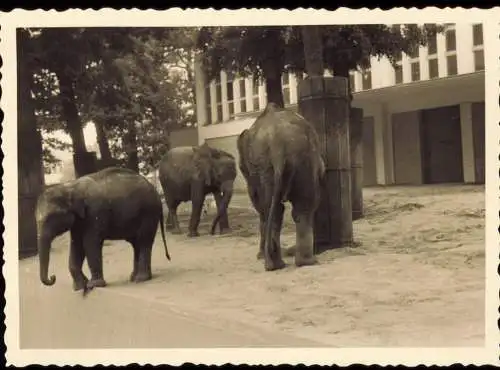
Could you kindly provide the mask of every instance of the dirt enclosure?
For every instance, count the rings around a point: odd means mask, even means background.
[[[296,268],[291,257],[285,257],[288,267],[276,272],[265,272],[262,261],[255,260],[258,247],[258,219],[245,194],[235,196],[229,213],[233,234],[209,236],[209,226],[214,214],[213,208],[202,219],[199,238],[190,239],[183,235],[167,235],[172,262],[165,259],[161,238],[158,234],[153,254],[153,281],[141,284],[131,284],[127,281],[132,265],[132,250],[126,242],[106,242],[104,273],[111,289],[149,300],[160,301],[206,320],[212,319],[242,322],[275,331],[283,331],[336,347],[359,346],[482,346],[484,339],[484,275],[485,256],[484,233],[485,215],[484,186],[443,186],[368,188],[364,190],[365,217],[354,223],[355,240],[361,243],[359,247],[327,251],[319,256],[320,265]],[[54,247],[52,264],[66,264],[68,235],[63,235]],[[282,240],[283,247],[294,244],[294,225],[287,205]],[[181,228],[187,232],[188,209],[184,209],[180,216]],[[57,277],[69,283],[69,275]]]

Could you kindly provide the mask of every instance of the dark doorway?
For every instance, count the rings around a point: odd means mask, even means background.
[[[425,110],[422,111],[421,129],[422,151],[422,158],[424,182],[429,184],[442,183],[453,183],[463,182],[462,147],[460,119],[460,107],[457,105]]]

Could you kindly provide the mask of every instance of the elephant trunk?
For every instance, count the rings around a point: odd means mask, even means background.
[[[221,201],[217,210],[217,213],[212,223],[211,231],[211,235],[215,235],[215,229],[221,218],[226,212],[232,197],[233,193],[233,182],[223,183],[222,190],[222,196]]]
[[[48,276],[48,270],[50,258],[50,254],[51,240],[45,237],[38,237],[39,254],[40,274],[40,279],[43,284],[47,286],[52,286],[56,281],[55,275]]]

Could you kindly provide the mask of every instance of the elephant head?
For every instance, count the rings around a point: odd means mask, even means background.
[[[211,227],[211,234],[214,234],[217,225],[221,218],[227,210],[233,194],[233,186],[237,173],[235,157],[229,153],[219,149],[213,148],[205,143],[198,148],[198,153],[199,158],[198,163],[200,170],[205,182],[205,185],[216,189],[221,195],[221,200]]]
[[[76,217],[83,217],[84,211],[84,206],[83,199],[76,194],[75,189],[75,185],[78,179],[64,184],[60,184],[47,187],[37,200],[36,212],[37,234],[37,238],[40,268],[40,279],[43,284],[50,286],[54,284],[56,280],[55,275],[48,277],[48,271],[50,256],[50,252],[52,241],[58,236],[71,229],[75,221]]]

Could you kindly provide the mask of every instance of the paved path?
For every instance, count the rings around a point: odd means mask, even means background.
[[[68,280],[61,277],[68,273],[62,269],[52,270],[60,278],[54,286],[50,287],[43,286],[38,279],[38,262],[26,260],[20,262],[20,349],[33,348],[171,348],[216,347],[258,347],[285,346],[312,347],[320,344],[278,333],[267,333],[252,327],[237,323],[224,322],[220,319],[191,316],[178,311],[166,304],[155,301],[146,301],[111,287],[93,290],[85,300],[80,293],[72,292]]]

